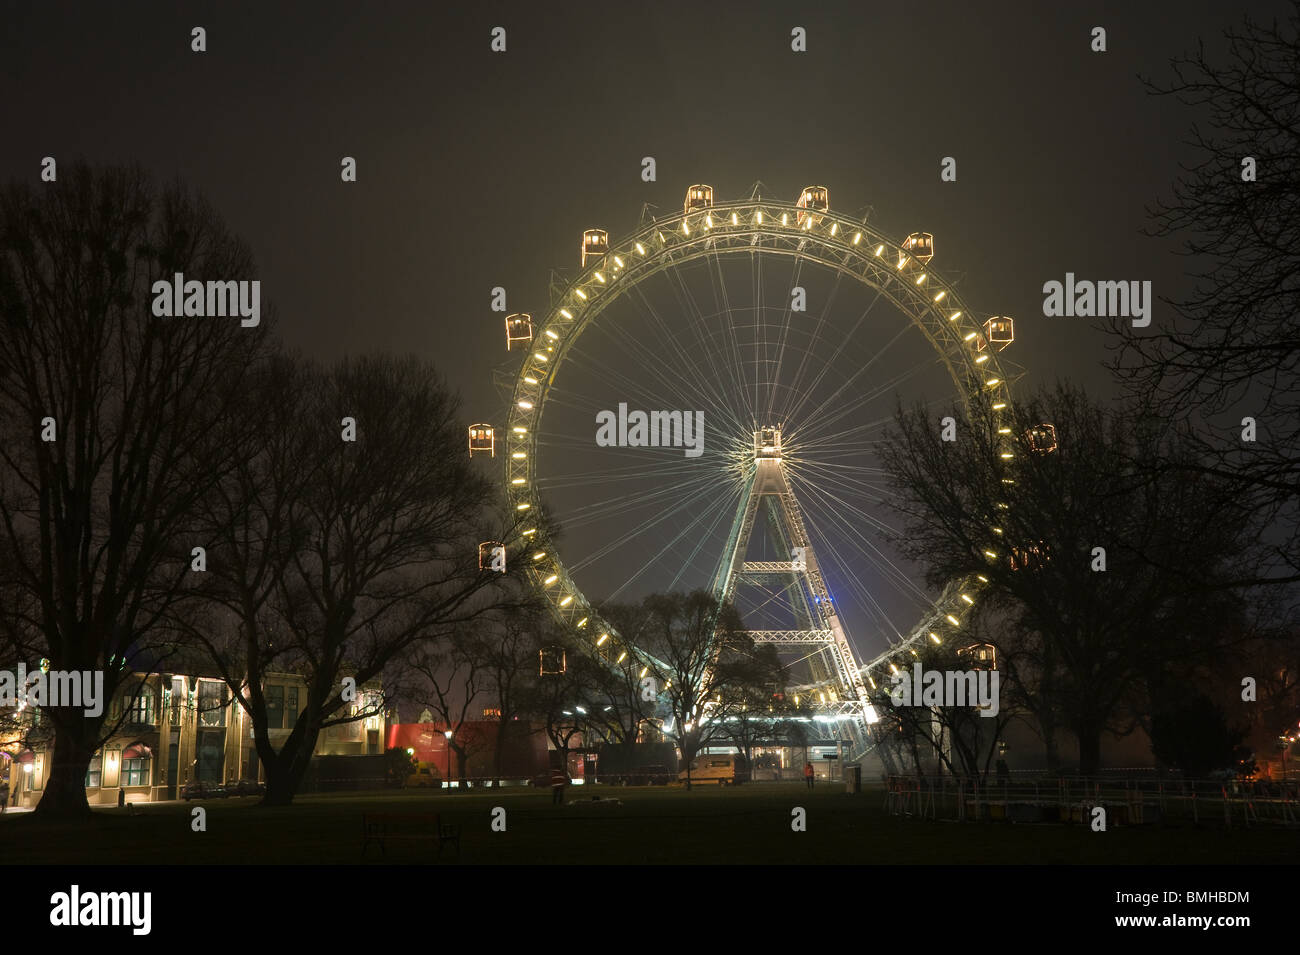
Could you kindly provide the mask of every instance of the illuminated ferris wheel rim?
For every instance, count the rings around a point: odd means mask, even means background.
[[[922,332],[943,361],[964,403],[979,393],[992,395],[995,414],[1010,411],[1009,376],[1020,371],[1000,362],[996,354],[1013,339],[1010,320],[997,315],[981,325],[949,282],[926,267],[931,255],[915,256],[904,247],[918,232],[898,243],[866,224],[820,207],[760,198],[716,204],[707,204],[654,220],[617,244],[602,230],[588,230],[583,236],[583,258],[594,236],[595,258],[556,296],[544,320],[533,329],[515,381],[505,435],[505,489],[510,508],[521,518],[540,509],[541,496],[536,486],[537,425],[563,359],[583,331],[626,291],[661,271],[712,257],[752,254],[786,256],[814,263],[868,286],[893,303]],[[537,530],[524,524],[525,543],[519,558],[558,620],[582,634],[599,653],[618,663],[627,658],[627,647],[612,626],[602,621],[547,541],[531,542]],[[882,674],[894,656],[924,639],[942,643],[939,629],[960,629],[961,613],[974,603],[970,593],[985,583],[981,577],[952,583],[911,636],[858,670],[876,688],[872,670]],[[993,340],[992,322],[1005,322],[1006,341]],[[1015,450],[1008,444],[1003,457]]]

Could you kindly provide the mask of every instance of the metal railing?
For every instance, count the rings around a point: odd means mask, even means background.
[[[1135,825],[1170,822],[1222,825],[1227,828],[1268,824],[1291,827],[1300,825],[1300,778],[1269,780],[1154,778],[1102,776],[1089,777],[1069,776],[989,780],[943,776],[891,775],[884,777],[884,807],[891,815],[964,821],[982,821],[1087,823],[1095,806],[1107,809],[1107,824]]]

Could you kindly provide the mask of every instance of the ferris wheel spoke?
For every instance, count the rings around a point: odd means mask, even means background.
[[[832,362],[826,360],[816,376],[808,385],[805,393],[792,408],[788,409],[788,416],[792,419],[798,419],[805,404],[811,395],[815,394],[825,376],[831,372]],[[883,296],[883,289],[877,288],[871,300],[859,315],[850,329],[843,335],[840,345],[840,351],[844,346],[843,342],[851,342],[856,340],[861,328],[868,320],[875,306]],[[902,335],[901,331],[899,336],[895,336],[895,340]]]
[[[651,492],[637,491],[624,493],[575,508],[570,518],[566,520],[566,524],[575,527],[612,518],[641,510],[660,501],[677,502],[671,510],[662,512],[659,516],[665,518],[691,503],[701,495],[718,488],[718,481],[704,477],[699,477],[687,481],[667,486]]]
[[[613,389],[631,397],[633,390],[650,403],[648,408],[660,410],[704,411],[711,416],[721,413],[725,419],[734,415],[720,393],[706,387],[712,378],[690,363],[690,358],[674,348],[673,353],[685,367],[666,361],[662,349],[655,349],[627,331],[619,331],[609,336],[611,342],[639,369],[655,368],[657,373],[655,381],[659,388],[652,388],[643,380],[649,376],[620,377],[612,373],[592,372]],[[603,366],[593,357],[584,352],[580,356],[586,360],[584,367],[594,369]],[[676,388],[677,395],[666,394]],[[682,408],[684,398],[687,407]]]
[[[710,347],[709,336],[702,331],[704,327],[702,315],[688,290],[683,290],[684,279],[674,270],[673,290],[679,303],[685,304],[687,322],[698,343],[697,354],[705,358],[708,368],[702,368],[690,355],[639,288],[635,290],[640,303],[649,314],[667,346],[678,358],[682,365],[691,369],[697,388],[702,387],[716,408],[730,418],[729,424],[739,425],[742,417],[735,406],[728,400],[723,375],[714,359],[714,349]]]
[[[907,330],[903,329],[885,347],[844,381],[833,393],[829,395],[809,414],[805,416],[811,423],[806,434],[801,436],[807,441],[819,431],[870,403],[895,392],[899,385],[934,367],[935,359],[929,359],[916,363],[888,379],[845,400],[845,393],[856,386],[860,379],[870,371],[874,363],[888,351],[889,347],[899,340]],[[826,410],[833,407],[833,411]]]
[[[650,555],[644,563],[621,585],[611,593],[609,599],[617,599],[630,587],[651,570],[661,567],[665,555],[681,541],[689,536],[697,535],[699,531],[698,521],[688,521],[682,525],[677,534],[658,551]],[[693,565],[702,550],[702,542],[707,536],[697,537],[695,546],[690,550],[688,556],[678,564],[678,569],[669,585],[670,590],[675,589],[680,583],[682,578]],[[709,525],[710,530],[716,529],[729,514],[734,512],[739,497],[738,493],[730,497],[722,498],[709,509],[717,512]],[[712,567],[705,567],[704,571],[711,572]]]
[[[700,488],[687,495],[680,495],[680,489],[674,489],[677,502],[674,506],[659,512],[654,516],[630,527],[627,531],[595,552],[573,565],[575,570],[588,566],[594,561],[602,559],[623,547],[631,541],[646,534],[653,529],[681,513],[697,500],[717,491],[717,484],[711,484]],[[644,505],[645,501],[642,497],[637,504]],[[687,522],[686,530],[689,530],[692,522]],[[613,515],[600,515],[601,519]]]
[[[715,300],[717,325],[728,346],[728,354],[721,364],[729,373],[732,394],[747,395],[747,388],[744,378],[744,365],[741,348],[736,332],[735,314],[726,285],[725,273],[715,246],[706,261]],[[761,299],[755,299],[753,307],[755,315],[762,315]],[[737,407],[737,414],[740,418],[744,409]],[[737,424],[743,428],[747,422],[738,420]]]
[[[810,345],[802,350],[802,357],[789,388],[789,394],[793,396],[811,393],[816,387],[825,373],[833,364],[829,357],[819,354],[815,346],[821,339],[822,330],[827,327],[827,316],[838,295],[844,273],[836,272],[835,281],[830,291],[823,299],[817,318],[810,331]],[[805,386],[804,379],[812,362],[820,365],[821,370],[814,381]],[[782,411],[781,417],[783,421],[788,417],[796,416],[803,403],[802,399],[792,408],[787,405]],[[845,346],[843,340],[833,343],[827,340],[827,348],[833,354],[842,351]],[[784,342],[780,357],[784,358]],[[776,370],[779,376],[780,365]]]
[[[910,593],[923,601],[927,599],[924,591],[913,583],[911,577],[883,553],[868,539],[862,536],[860,529],[853,528],[846,515],[852,514],[861,518],[866,522],[887,531],[894,532],[884,522],[870,516],[841,497],[831,494],[815,484],[804,483],[802,487],[803,493],[808,497],[815,512],[819,513],[828,526],[838,526],[848,534],[850,539],[859,538],[870,553],[864,552],[864,558],[905,588]]]

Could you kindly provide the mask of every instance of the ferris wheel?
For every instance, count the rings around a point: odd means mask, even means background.
[[[650,215],[625,237],[594,228],[582,233],[577,275],[552,284],[550,309],[541,318],[518,312],[505,317],[506,348],[522,357],[510,377],[511,398],[504,430],[486,422],[470,426],[469,453],[503,457],[506,498],[523,525],[523,546],[515,556],[556,617],[589,650],[616,665],[647,659],[599,615],[598,600],[634,600],[648,591],[707,588],[735,604],[754,640],[775,644],[802,676],[796,685],[825,719],[846,721],[861,752],[870,747],[871,692],[916,643],[956,641],[985,581],[980,576],[950,582],[937,599],[915,583],[916,575],[880,542],[890,525],[887,487],[874,449],[903,396],[939,408],[984,397],[1001,420],[1005,457],[1013,456],[1009,386],[1020,373],[1002,355],[1015,339],[1012,318],[972,312],[952,286],[930,267],[936,244],[928,232],[892,239],[861,220],[833,211],[826,186],[807,186],[793,203],[764,197],[757,185],[748,199],[717,203],[710,185],[690,185],[680,213]],[[548,538],[540,520],[544,512],[557,518],[563,536]]]

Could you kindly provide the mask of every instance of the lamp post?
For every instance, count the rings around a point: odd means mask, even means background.
[[[451,743],[454,731],[450,729],[444,731],[444,735],[446,739],[446,761],[447,765],[446,778],[448,791],[450,791],[452,774],[451,773],[451,754],[452,750]]]

